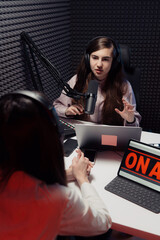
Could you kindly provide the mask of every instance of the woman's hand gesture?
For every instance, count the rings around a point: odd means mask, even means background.
[[[124,104],[124,108],[121,112],[119,109],[115,108],[115,111],[124,119],[128,122],[131,123],[129,122],[134,122],[134,106],[132,105],[127,101],[123,98],[122,97],[123,106]]]

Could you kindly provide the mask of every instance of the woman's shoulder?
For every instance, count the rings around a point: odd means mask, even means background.
[[[127,92],[132,92],[132,87],[130,82],[126,79],[124,79],[124,91]]]
[[[65,189],[67,189],[67,187],[59,185],[59,184],[48,185],[44,182],[43,181],[28,174],[22,171],[15,171],[10,177],[5,187],[4,193],[6,191],[11,193],[15,191],[17,192],[17,198],[23,196],[21,195],[26,195],[26,200],[28,199],[35,198],[35,196],[37,196],[36,199],[40,199],[44,198],[42,196],[50,195],[50,196],[54,194],[52,193],[57,193],[53,196],[58,196],[58,195],[65,198],[66,193]]]
[[[77,75],[74,75],[68,82],[68,83],[72,89],[75,85],[77,80]]]

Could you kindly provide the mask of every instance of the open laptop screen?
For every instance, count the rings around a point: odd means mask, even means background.
[[[142,129],[140,127],[136,127],[130,126],[132,127],[126,126],[114,126],[98,124],[92,124],[88,123],[90,124],[75,124],[75,129],[79,148],[85,149],[100,150],[115,149],[119,149],[123,150],[126,149],[129,140],[131,139],[140,140],[141,134]]]
[[[146,186],[159,192],[160,192],[160,148],[158,148],[148,145],[144,143],[133,140],[130,140],[126,151],[123,157],[120,168],[119,167],[118,175],[126,178]]]

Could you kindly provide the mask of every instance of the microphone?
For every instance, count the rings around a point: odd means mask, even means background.
[[[85,113],[91,115],[93,114],[95,109],[95,105],[97,98],[98,82],[97,80],[91,80],[89,83],[87,92],[86,93],[86,98],[87,98],[85,106]]]

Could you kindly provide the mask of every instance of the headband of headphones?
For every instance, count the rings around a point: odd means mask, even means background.
[[[90,69],[90,55],[87,51],[89,47],[92,43],[94,41],[101,38],[106,38],[106,39],[111,41],[114,47],[114,52],[115,50],[114,55],[114,62],[118,62],[119,63],[121,61],[120,56],[120,52],[118,44],[110,37],[104,36],[98,36],[94,38],[89,41],[86,48],[84,55],[85,61],[85,63],[88,69]]]
[[[0,100],[7,95],[15,95],[29,98],[30,99],[41,106],[45,112],[47,117],[50,119],[54,126],[56,126],[59,134],[61,137],[62,133],[62,129],[60,128],[60,124],[58,116],[55,109],[49,102],[45,97],[38,92],[31,91],[27,90],[18,90],[11,93],[7,94],[3,96],[2,96]]]

